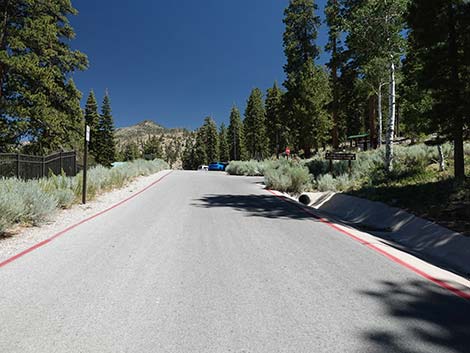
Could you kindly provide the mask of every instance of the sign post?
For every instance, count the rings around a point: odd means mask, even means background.
[[[325,157],[325,159],[329,160],[329,165],[330,173],[334,172],[333,171],[333,160],[347,160],[348,162],[348,167],[350,176],[352,172],[352,161],[357,159],[356,158],[356,154],[354,153],[333,152],[326,152]]]
[[[83,171],[82,192],[82,204],[86,204],[87,194],[87,166],[88,150],[88,146],[90,139],[90,128],[87,124],[85,127],[85,131],[84,152],[84,160]]]

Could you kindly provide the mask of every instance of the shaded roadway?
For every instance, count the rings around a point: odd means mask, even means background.
[[[432,284],[311,217],[297,208],[276,198],[260,188],[260,178],[229,177],[221,173],[175,172],[138,197],[103,215],[80,226],[43,247],[0,269],[0,352],[7,352],[247,352],[340,352],[469,353],[470,304]]]

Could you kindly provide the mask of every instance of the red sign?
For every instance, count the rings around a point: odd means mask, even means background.
[[[286,155],[289,156],[291,151],[290,150],[288,146],[285,151]]]

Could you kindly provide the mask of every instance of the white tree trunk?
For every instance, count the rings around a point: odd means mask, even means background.
[[[382,84],[379,85],[378,96],[378,108],[377,106],[378,112],[378,145],[379,149],[382,146],[383,142],[382,138],[383,136],[383,125],[382,106]]]
[[[441,172],[445,171],[446,166],[445,164],[445,160],[443,152],[442,145],[439,144],[437,147],[438,148],[439,160],[439,169]]]
[[[393,159],[394,155],[393,150],[393,143],[395,130],[396,110],[396,92],[395,69],[395,64],[392,62],[390,66],[390,77],[389,114],[389,118],[387,130],[386,143],[386,170],[389,172],[393,171]]]

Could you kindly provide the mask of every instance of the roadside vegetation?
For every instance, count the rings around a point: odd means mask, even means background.
[[[26,181],[15,179],[0,179],[0,234],[4,233],[7,229],[15,225],[37,225],[49,219],[57,209],[64,209],[69,208],[74,204],[80,202],[82,189],[82,172],[74,177],[67,177],[63,175],[54,175],[47,178]],[[161,160],[146,161],[142,160],[136,160],[111,168],[97,166],[88,170],[87,195],[90,200],[105,192],[118,188],[122,188],[136,177],[150,175],[169,168],[168,164]]]
[[[305,190],[310,188],[311,180],[308,169],[303,162],[296,160],[291,160],[281,159],[279,160],[267,160],[258,162],[254,160],[248,161],[234,161],[230,163],[226,170],[228,174],[233,175],[256,176],[264,176],[266,186],[271,189],[296,194],[303,192]]]
[[[384,163],[385,149],[357,153],[357,160],[352,162],[352,173],[349,173],[348,162],[340,161],[333,162],[333,172],[329,172],[329,162],[321,155],[305,160],[298,159],[288,160],[243,161],[232,162],[226,170],[230,175],[264,176],[266,187],[296,195],[304,191],[323,192],[342,192],[376,201],[381,201],[393,206],[400,207],[418,215],[432,220],[463,233],[470,234],[470,182],[456,183],[453,173],[453,149],[449,143],[442,146],[446,166],[444,170],[440,169],[439,153],[437,147],[418,144],[409,146],[395,146],[395,167],[392,173],[385,172]],[[470,143],[466,143],[464,148],[467,167],[470,161]]]
[[[319,64],[318,30],[321,25],[317,3],[310,0],[291,0],[284,12],[285,29],[283,43],[286,62],[284,69],[286,77],[281,89],[276,83],[266,92],[264,101],[260,100],[259,90],[254,89],[248,98],[243,121],[236,107],[232,109],[229,128],[230,159],[243,161],[232,162],[227,171],[234,175],[263,175],[268,187],[295,194],[304,191],[327,191],[344,192],[403,208],[462,232],[470,232],[470,190],[468,177],[470,170],[470,108],[463,92],[470,90],[469,61],[463,55],[470,50],[469,42],[464,37],[470,27],[470,6],[462,1],[439,2],[399,0],[390,2],[370,0],[360,2],[328,1],[325,7],[326,23],[329,29],[326,49],[331,55],[326,67]],[[330,163],[320,151],[358,152],[350,174],[347,161],[334,161],[331,173]],[[284,161],[287,150],[292,154],[293,160]]]

